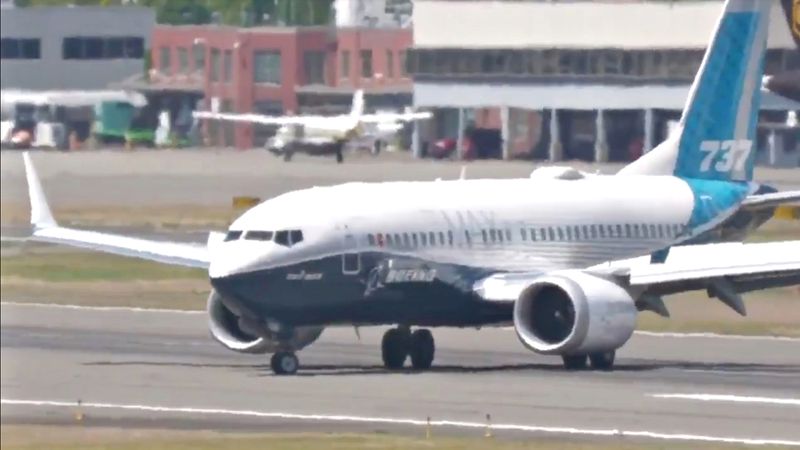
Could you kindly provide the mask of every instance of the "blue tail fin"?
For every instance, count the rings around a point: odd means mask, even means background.
[[[658,174],[671,174],[684,178],[727,181],[752,181],[755,153],[756,129],[760,107],[760,90],[772,0],[727,0],[713,37],[690,91],[677,133],[639,160],[626,167],[621,173]]]

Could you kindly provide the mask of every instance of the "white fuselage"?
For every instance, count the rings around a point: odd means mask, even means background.
[[[424,182],[353,183],[291,192],[267,201],[250,210],[234,222],[229,229],[244,231],[244,238],[218,245],[210,269],[211,278],[288,266],[342,254],[372,252],[409,256],[436,263],[475,267],[501,271],[548,271],[571,268],[582,268],[612,260],[648,254],[678,242],[692,213],[694,202],[692,191],[682,179],[668,176],[591,176],[578,180],[543,179],[471,180]],[[303,230],[303,242],[289,246],[247,239],[247,231]]]

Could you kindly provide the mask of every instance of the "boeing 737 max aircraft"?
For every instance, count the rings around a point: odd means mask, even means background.
[[[677,134],[615,176],[539,171],[527,179],[484,179],[420,182],[354,183],[294,191],[263,202],[237,218],[226,233],[211,233],[206,246],[160,242],[59,227],[51,214],[29,156],[25,156],[32,207],[33,239],[82,247],[173,264],[207,268],[212,288],[207,305],[211,335],[226,348],[243,353],[271,353],[275,373],[293,373],[299,368],[295,352],[315,341],[326,325],[398,324],[383,335],[382,352],[386,368],[401,368],[409,356],[415,369],[429,368],[434,358],[434,338],[426,326],[474,327],[512,323],[521,342],[535,352],[562,356],[566,368],[612,368],[615,352],[631,338],[639,311],[650,310],[668,316],[662,295],[700,288],[744,314],[740,292],[800,283],[800,242],[757,244],[729,243],[679,247],[719,225],[753,200],[760,187],[753,180],[754,141],[770,3],[762,0],[728,0],[687,102]]]

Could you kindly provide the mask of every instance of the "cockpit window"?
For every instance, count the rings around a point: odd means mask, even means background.
[[[239,230],[229,230],[224,239],[224,241],[231,241],[236,240],[240,238],[243,232]]]
[[[290,245],[289,236],[289,231],[287,230],[280,230],[282,231],[277,231],[275,234],[275,242],[280,245],[288,246]]]
[[[272,240],[273,236],[273,231],[258,231],[254,230],[252,231],[248,231],[245,235],[245,239],[249,240],[268,241]]]
[[[303,241],[303,234],[301,230],[291,230],[290,233],[290,240],[292,245],[297,244]]]

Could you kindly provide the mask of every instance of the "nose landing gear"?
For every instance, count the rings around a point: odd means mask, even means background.
[[[411,357],[412,367],[417,370],[424,370],[430,368],[434,359],[435,349],[435,343],[432,333],[427,329],[417,329],[412,333],[408,327],[398,327],[386,331],[383,337],[382,344],[382,356],[385,368],[392,370],[397,370],[402,368],[407,357]]]

